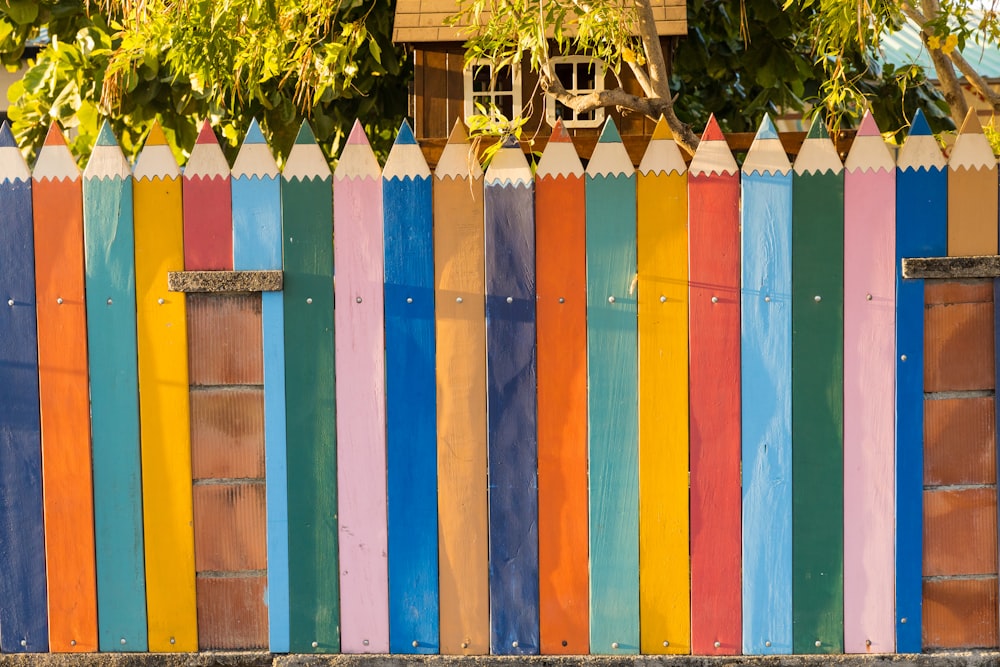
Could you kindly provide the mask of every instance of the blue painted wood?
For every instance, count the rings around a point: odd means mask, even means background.
[[[637,297],[634,284],[637,268],[636,245],[636,177],[631,168],[625,173],[594,175],[588,170],[586,189],[587,314],[590,507],[590,645],[592,654],[639,653],[638,385]],[[605,143],[621,142],[609,122],[600,140]]]
[[[386,389],[386,440],[389,606],[389,644],[391,653],[437,653],[439,649],[439,618],[437,520],[437,459],[433,243],[431,178],[428,171],[426,177],[406,175],[383,178]],[[405,122],[395,143],[417,146]]]
[[[48,635],[42,495],[41,450],[31,188],[30,176],[13,179],[5,168],[0,185],[0,298],[0,421],[0,580],[0,650],[7,652],[48,652]],[[0,151],[16,149],[8,126],[5,122],[0,130]],[[8,155],[2,155],[0,169],[7,165]],[[12,158],[21,161],[20,154]]]
[[[924,345],[924,280],[901,280],[901,258],[943,256],[947,254],[947,168],[932,167],[898,169],[896,177],[897,226],[896,230],[897,310],[896,345],[897,357],[896,380],[896,634],[897,650],[902,653],[919,653],[922,647],[923,472],[924,397],[923,392]],[[910,136],[931,133],[922,114],[918,112]]]
[[[534,194],[532,182],[504,183],[491,182],[488,173],[484,199],[486,270],[488,454],[489,497],[489,572],[491,653],[503,655],[539,654],[539,631],[537,457],[537,422],[535,333]]]
[[[269,648],[274,653],[289,652],[289,589],[287,489],[283,304],[283,292],[263,292],[262,297],[262,335],[263,361],[268,584],[267,589]],[[281,209],[280,181],[269,153],[262,160],[252,161],[256,156],[248,151],[247,173],[234,176],[231,182],[232,199],[234,270],[280,270],[282,266]],[[243,145],[261,146],[268,150],[259,126],[253,121]]]
[[[86,259],[86,298],[92,422],[92,438],[99,645],[101,651],[147,651],[147,634],[144,571],[139,430],[132,179],[91,173],[88,169],[83,182],[84,228]],[[96,150],[119,151],[109,126],[103,126]]]
[[[791,239],[792,219],[791,174],[744,174],[742,180],[742,236],[741,345],[743,513],[743,650],[745,654],[780,654],[792,652],[792,539],[791,362]]]

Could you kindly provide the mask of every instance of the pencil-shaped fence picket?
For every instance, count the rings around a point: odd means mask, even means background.
[[[636,170],[610,120],[585,167],[560,122],[534,172],[513,139],[501,146],[484,174],[461,127],[456,126],[433,174],[408,124],[402,126],[383,170],[357,123],[333,173],[305,124],[282,172],[254,122],[231,169],[207,123],[183,171],[155,127],[133,169],[105,124],[83,176],[54,126],[31,173],[6,126],[0,132],[0,547],[0,648],[3,652],[148,651],[262,647],[278,653],[609,654],[649,653],[744,654],[912,652],[938,645],[948,590],[996,589],[996,449],[975,482],[925,469],[925,426],[966,395],[940,380],[934,326],[924,327],[926,287],[943,273],[909,268],[910,258],[964,256],[961,270],[997,263],[997,165],[974,117],[963,128],[947,162],[920,114],[896,159],[867,115],[844,165],[822,123],[815,121],[793,166],[767,117],[740,168],[713,117],[689,166],[661,120]],[[945,541],[937,523],[942,513],[977,533]],[[975,387],[976,410],[995,398]],[[925,371],[934,408],[925,414]]]

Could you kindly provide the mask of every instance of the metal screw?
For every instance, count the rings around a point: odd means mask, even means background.
[[[721,646],[721,642],[717,641],[713,643],[715,648],[720,648]]]
[[[821,642],[820,640],[816,640],[815,642],[815,646],[817,647],[821,647]]]
[[[719,300],[718,297],[714,296],[712,298],[711,296],[711,301],[714,305],[714,303],[718,303]]]
[[[562,640],[562,646],[564,647],[568,646],[568,641],[564,640]]]
[[[516,640],[512,642],[512,647],[514,648],[518,648],[519,644]]]
[[[306,299],[306,303],[308,304],[312,304],[313,303],[313,299],[310,297]]]
[[[617,642],[613,642],[611,646],[613,650],[614,649],[618,649],[619,647],[619,643]]]
[[[76,646],[77,643],[76,640],[71,640],[70,643],[71,646]]]
[[[166,302],[165,301],[163,298],[159,298],[158,300],[158,304],[161,305],[162,305]]]
[[[417,640],[413,640],[412,642],[412,646],[415,648],[419,646],[419,642]]]
[[[908,619],[906,618],[908,617],[903,617],[899,620],[902,624],[906,624]]]
[[[771,646],[771,642],[769,641],[765,641],[765,647],[769,647]]]
[[[407,304],[411,304],[413,303],[413,299],[411,297],[407,297],[406,302]]]
[[[7,303],[9,304],[7,305],[13,307],[15,302],[14,301],[13,299],[9,299]]]
[[[176,643],[176,639],[174,637],[170,637],[169,639],[169,643],[171,644],[175,644]]]
[[[562,297],[561,296],[558,300],[559,303],[565,303],[565,299]]]
[[[664,641],[663,644],[664,647],[669,647],[669,641]]]
[[[866,646],[870,647],[872,644],[871,640],[870,639],[866,639]]]
[[[369,641],[368,639],[364,639],[363,641],[363,645],[365,646],[369,646]]]
[[[318,642],[314,641],[313,641],[311,645],[313,649],[314,648],[318,648]]]
[[[456,299],[456,303],[463,303],[463,298],[461,297],[457,297]]]
[[[27,643],[25,639],[23,639],[19,642],[22,647],[26,647],[27,645]]]
[[[512,304],[513,303],[513,299],[512,297],[508,297],[507,296],[506,301],[508,304]]]
[[[108,298],[107,301],[107,305],[112,305],[113,301],[111,298]]]
[[[356,296],[356,303],[361,304],[363,301],[362,297],[358,296],[357,298]]]
[[[615,297],[613,296],[609,296],[608,298],[608,302],[611,303],[615,303]]]
[[[869,301],[871,301],[873,298],[872,294],[868,293],[866,296],[866,299]]]
[[[462,642],[461,644],[461,648],[463,649],[467,649],[469,645],[468,644],[467,642]]]
[[[764,300],[766,301],[764,302],[770,302],[771,300],[770,296],[765,296]]]
[[[665,303],[667,301],[667,297],[665,295],[661,295],[660,297],[660,301],[661,303]]]
[[[900,356],[901,361],[903,361],[903,362],[907,361],[907,355],[904,354]],[[902,622],[906,622],[904,618]]]
[[[814,295],[814,301],[818,303],[819,302],[821,302],[822,298],[820,295],[816,295],[815,297]]]
[[[57,304],[63,304],[63,299],[60,297],[56,299]]]
[[[126,639],[125,638],[121,638],[120,640],[120,644],[123,645],[127,644],[126,643]]]

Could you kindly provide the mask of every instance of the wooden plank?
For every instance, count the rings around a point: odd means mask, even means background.
[[[895,199],[885,195],[895,189],[895,165],[871,115],[867,112],[846,162],[845,186],[844,349],[844,642],[847,653],[891,653],[895,648],[894,598],[895,578],[894,551],[895,529],[892,483],[894,473],[895,279]]]
[[[86,274],[85,282],[91,409],[96,568],[97,573],[98,641],[100,651],[146,651],[148,646],[143,541],[139,425],[133,214],[133,189],[131,171],[108,124],[104,123],[84,174],[83,191]]]
[[[996,255],[998,251],[998,203],[996,197],[982,197],[982,193],[995,190],[997,186],[998,168],[992,149],[984,134],[975,110],[971,108],[960,129],[949,157],[948,200],[948,256],[977,255]]]
[[[150,651],[194,651],[198,649],[191,483],[186,304],[184,296],[169,293],[163,279],[167,271],[184,268],[182,196],[179,170],[159,125],[154,125],[133,171],[134,192],[135,257],[143,516],[149,644]]]
[[[816,115],[809,134],[796,160],[792,180],[792,379],[792,588],[793,652],[798,653],[843,653],[843,345],[844,185],[843,166],[827,133],[822,115]]]
[[[434,315],[434,282],[431,174],[408,125],[404,119],[383,171],[386,407],[386,468],[388,499],[389,644],[391,653],[437,653],[439,648],[437,514],[437,453]]]
[[[555,127],[536,171],[536,227],[538,419],[539,579],[541,652],[545,654],[586,654],[589,650],[589,622],[587,496],[586,212],[584,171],[572,142],[560,120]]]
[[[640,167],[637,185],[638,350],[639,410],[639,556],[641,652],[645,653],[690,653],[689,469],[688,298],[688,219],[687,168],[665,120],[660,118]]]
[[[339,161],[334,179],[334,263],[337,268],[335,307],[338,421],[337,426],[341,579],[342,651],[352,653],[389,653],[389,597],[386,489],[386,413],[383,272],[382,187],[381,171],[360,124],[356,121]]]
[[[39,401],[38,348],[35,301],[35,269],[33,235],[31,175],[5,120],[0,129],[0,227],[4,232],[4,243],[0,245],[0,292],[4,301],[0,315],[0,403],[4,408],[0,416],[0,545],[0,650],[6,653],[45,652],[49,650],[49,629],[46,610],[47,604]]]
[[[490,632],[489,611],[487,483],[485,271],[483,211],[483,173],[477,161],[469,161],[470,146],[460,120],[455,122],[451,142],[440,159],[433,183],[437,378],[437,431],[440,609],[440,653],[445,654],[488,654]]]
[[[167,274],[168,291],[192,293],[207,292],[254,292],[281,291],[283,284],[283,273],[279,270],[243,270],[239,271],[172,271]]]
[[[791,326],[791,265],[792,185],[791,168],[770,118],[765,116],[742,168],[741,404],[743,483],[743,653],[747,654],[786,654],[792,652],[792,573]]]
[[[340,651],[340,633],[335,386],[334,367],[335,342],[333,304],[332,175],[307,123],[303,123],[282,173],[281,195],[285,281],[284,290],[284,363],[286,380],[285,387],[287,455],[290,651],[298,653],[323,653]]]
[[[587,215],[587,244],[589,419],[588,443],[590,466],[590,650],[596,654],[639,653],[639,555],[636,276],[636,176],[613,122],[608,120],[587,171],[586,193]]]
[[[924,334],[925,302],[923,281],[902,280],[906,264],[901,268],[898,262],[908,256],[943,255],[947,250],[947,179],[946,162],[922,112],[918,110],[907,138],[899,154],[896,176],[896,203],[897,217],[895,236],[897,269],[896,288],[896,458],[895,631],[897,652],[916,653],[922,649],[922,582],[924,454]]]
[[[490,653],[504,655],[538,654],[539,650],[539,616],[537,507],[537,425],[535,337],[534,193],[530,169],[516,142],[508,141],[493,159],[486,174],[484,201],[485,241],[488,450],[489,508],[490,625]]]
[[[233,236],[230,169],[209,121],[204,120],[183,175],[184,261],[184,269],[189,270],[233,270]]]
[[[742,644],[740,422],[740,298],[739,169],[713,116],[708,124],[689,170],[689,302],[690,504],[692,623],[691,649],[694,654],[723,655],[739,654]]]
[[[57,652],[97,651],[97,614],[91,446],[90,394],[87,380],[86,315],[84,285],[83,211],[81,174],[57,125],[52,124],[33,171],[32,194],[34,233],[42,467],[50,649]]]

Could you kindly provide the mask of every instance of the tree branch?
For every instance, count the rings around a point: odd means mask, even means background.
[[[670,95],[669,84],[669,73],[667,69],[660,40],[649,0],[634,0],[635,9],[638,20],[638,33],[643,45],[646,57],[651,91],[649,96],[669,99]]]
[[[948,56],[939,49],[931,48],[927,41],[930,36],[926,29],[928,21],[927,16],[934,16],[941,10],[936,0],[921,0],[922,12],[908,2],[901,3],[901,7],[905,15],[915,22],[920,29],[920,37],[931,58],[946,101],[949,105],[952,117],[958,127],[963,121],[968,109],[964,94],[952,63]]]

